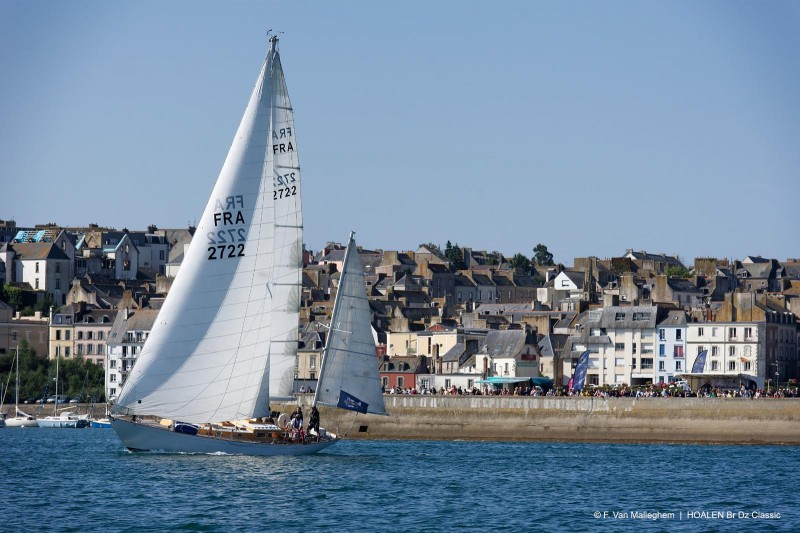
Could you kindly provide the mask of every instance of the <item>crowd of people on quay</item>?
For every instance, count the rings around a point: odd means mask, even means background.
[[[579,391],[562,387],[552,388],[546,391],[537,386],[517,386],[512,389],[501,387],[465,388],[452,386],[448,388],[423,388],[419,390],[415,388],[396,388],[384,389],[384,394],[397,395],[438,395],[469,396],[479,395],[492,396],[517,396],[572,397],[576,396],[609,398],[614,397],[659,398],[699,397],[704,398],[797,398],[800,394],[800,389],[796,386],[788,386],[769,390],[761,389],[749,389],[742,386],[737,389],[724,389],[707,385],[695,391],[682,384],[663,384],[634,387],[624,386],[619,387],[609,386],[589,386]]]

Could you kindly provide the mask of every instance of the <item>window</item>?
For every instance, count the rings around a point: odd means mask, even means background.
[[[78,330],[76,339],[79,340],[83,340],[83,331]]]
[[[38,289],[40,288],[39,279],[40,278],[35,278],[35,289],[39,290]]]
[[[729,330],[729,337],[730,339],[734,339],[737,338],[737,328],[733,327],[732,326]]]
[[[665,340],[666,336],[665,335],[665,329],[660,329],[658,330],[659,340]]]
[[[734,346],[730,346],[729,349],[729,356],[734,357],[736,356],[736,347]]]
[[[316,356],[310,356],[309,361],[309,366],[311,369],[315,369],[316,367]]]
[[[665,345],[663,344],[659,344],[659,356],[665,356]]]
[[[747,339],[751,339],[752,337],[752,328],[748,327],[744,328],[744,338]]]
[[[665,362],[663,361],[659,361],[659,371],[665,371]]]
[[[116,374],[111,374],[110,373],[109,380],[111,383],[115,383],[117,381],[116,378],[117,377]]]
[[[65,330],[64,335],[65,340],[71,340],[71,331],[69,330]]]
[[[113,359],[109,361],[109,368],[112,369],[116,369],[117,364],[116,366],[117,361],[114,359]]]
[[[102,331],[98,331],[97,334],[97,339],[99,340],[103,340],[104,336],[104,332]]]
[[[716,345],[711,347],[711,355],[713,356],[717,356],[718,354],[718,345],[717,347]]]
[[[711,370],[714,371],[718,371],[719,369],[719,365],[718,361],[712,361],[711,364]]]
[[[389,382],[388,377],[384,376],[383,378],[382,376],[382,385],[384,389],[390,388],[389,387]]]
[[[653,369],[653,359],[651,358],[642,358],[641,361],[641,369],[644,370],[649,369]]]
[[[60,290],[60,279],[56,278],[58,279],[55,279],[55,288],[56,290]]]
[[[624,351],[624,343],[615,343],[615,351]]]
[[[704,336],[704,329],[703,327],[699,327],[698,330],[698,336],[700,337]]]
[[[84,345],[82,344],[77,344],[76,347],[76,354],[81,355],[84,353]]]
[[[676,331],[676,340],[682,340],[682,330],[678,329]]]
[[[67,347],[64,348],[64,355],[66,358],[70,357],[71,349],[71,348],[67,346]]]
[[[40,264],[39,262],[35,262],[35,273],[39,273],[40,271]]]
[[[636,321],[645,321],[649,319],[648,313],[640,312],[634,312],[633,315],[633,320]]]
[[[735,361],[729,361],[728,366],[728,370],[731,371],[735,371],[736,364]]]
[[[697,348],[697,353],[698,355],[705,350],[704,346],[700,345]]]
[[[61,341],[61,331],[60,329],[56,329],[55,334],[56,332],[56,336],[55,340],[59,341],[60,339]]]
[[[682,361],[676,361],[675,366],[675,370],[678,371],[682,371]]]
[[[404,378],[401,376],[400,375],[397,379],[397,383],[399,388],[404,388]]]
[[[116,394],[117,391],[116,388],[111,388],[110,387],[109,392],[112,397]]]
[[[309,375],[309,379],[314,380],[316,379],[316,373],[314,372],[310,372]]]
[[[18,332],[16,331],[12,331],[12,342],[16,342],[18,337]]]
[[[718,333],[718,329],[720,329],[716,327],[712,327],[711,334],[712,337],[716,337]]]
[[[615,315],[615,321],[624,321],[625,319],[625,313],[623,312],[616,312]]]
[[[637,360],[638,359],[634,358],[632,360],[632,369],[636,369],[637,367]]]
[[[55,266],[55,273],[60,273],[61,271],[60,267],[60,263],[56,263]]]
[[[87,347],[87,354],[92,355],[93,355],[94,351],[94,345],[92,344],[88,344]]]
[[[675,345],[673,354],[674,358],[683,358],[684,356],[684,347],[682,346],[676,346]]]
[[[637,343],[633,343],[632,346],[632,353],[635,354],[637,353]]]
[[[744,362],[743,363],[743,371],[750,371],[751,369],[751,362],[747,361],[746,361]]]
[[[162,262],[165,258],[165,252],[164,250],[160,250],[159,253],[159,258]]]
[[[616,357],[618,358],[615,358],[615,365],[616,367],[620,367],[624,366],[625,362],[624,358],[620,357]]]

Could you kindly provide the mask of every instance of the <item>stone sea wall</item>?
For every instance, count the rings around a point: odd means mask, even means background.
[[[321,408],[322,426],[353,439],[433,439],[462,440],[668,443],[777,444],[800,445],[800,399],[658,398],[531,397],[497,396],[426,396],[388,395],[384,397],[389,416],[366,415],[325,407]],[[303,395],[300,400],[307,418],[312,395]],[[289,405],[274,405],[272,409],[291,410]]]

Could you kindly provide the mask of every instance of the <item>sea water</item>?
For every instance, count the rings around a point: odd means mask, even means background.
[[[381,531],[676,531],[796,531],[800,526],[800,498],[797,487],[800,447],[765,446],[653,445],[423,441],[343,441],[317,455],[300,457],[261,457],[132,453],[125,450],[112,430],[104,429],[0,428],[0,478],[4,511],[0,531]]]

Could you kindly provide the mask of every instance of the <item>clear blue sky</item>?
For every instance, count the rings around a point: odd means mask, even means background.
[[[281,52],[295,115],[304,184],[303,197],[307,247],[317,250],[328,240],[345,241],[352,228],[362,246],[412,250],[421,242],[454,243],[511,254],[545,243],[558,261],[570,265],[575,256],[619,257],[628,248],[680,255],[688,263],[696,256],[739,257],[755,254],[781,259],[800,256],[800,3],[775,1],[634,2],[442,1],[369,2],[208,1],[0,1],[0,217],[24,226],[50,222],[66,225],[102,224],[120,228],[183,227],[199,218],[231,142],[267,47],[266,30],[281,30]]]

